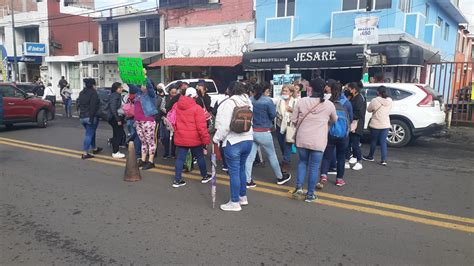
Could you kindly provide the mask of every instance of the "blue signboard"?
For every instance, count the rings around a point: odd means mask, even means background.
[[[46,48],[46,44],[41,43],[37,43],[25,42],[24,45],[24,55],[31,56],[46,56],[47,54]]]
[[[42,62],[42,57],[38,56],[16,56],[17,62],[21,62],[30,63],[41,64]],[[14,62],[14,56],[8,56],[7,58],[8,62]]]

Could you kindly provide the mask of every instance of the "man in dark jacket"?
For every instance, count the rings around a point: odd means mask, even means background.
[[[360,146],[360,140],[363,135],[364,128],[365,122],[365,118],[367,106],[365,98],[360,94],[360,92],[363,86],[362,83],[353,82],[349,84],[349,89],[352,96],[351,101],[352,106],[353,110],[353,123],[357,123],[357,127],[353,130],[351,128],[350,138],[350,142],[348,150],[352,149],[353,157],[349,161],[350,164],[356,164],[351,168],[354,170],[361,170],[363,167],[361,163],[362,159],[361,151]]]
[[[125,137],[125,133],[123,127],[123,120],[122,116],[118,112],[121,107],[122,101],[121,94],[123,91],[122,83],[116,82],[112,84],[111,90],[112,92],[109,99],[110,114],[110,118],[108,122],[111,126],[113,130],[113,136],[111,142],[113,151],[112,156],[113,158],[120,159],[125,158],[125,154],[119,152],[119,147]]]
[[[86,159],[95,157],[93,155],[89,154],[89,150],[92,149],[92,153],[96,154],[103,150],[101,148],[96,146],[96,130],[98,126],[99,122],[97,115],[99,109],[100,101],[96,89],[96,83],[95,79],[89,78],[84,79],[85,88],[80,92],[78,100],[78,106],[80,118],[81,123],[85,129],[85,134],[83,146],[83,150],[82,159]]]

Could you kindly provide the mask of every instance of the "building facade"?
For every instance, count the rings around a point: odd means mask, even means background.
[[[356,21],[360,19],[367,19],[374,22],[378,27],[378,44],[372,44],[367,47],[370,52],[382,57],[369,64],[369,75],[372,76],[381,71],[387,80],[394,81],[398,79],[404,82],[420,79],[425,62],[450,61],[454,60],[458,23],[467,23],[456,3],[449,0],[336,0],[332,1],[314,0],[256,0],[256,39],[250,46],[251,52],[244,54],[244,70],[253,71],[261,78],[269,80],[274,72],[281,73],[287,64],[294,71],[302,74],[308,80],[320,74],[326,79],[331,78],[347,82],[361,79],[364,49],[363,45],[352,45]]]
[[[69,80],[74,91],[78,92],[82,87],[79,69],[79,63],[75,58],[82,53],[86,56],[92,54],[98,43],[98,30],[97,25],[89,16],[93,11],[95,1],[85,0],[48,0],[42,1],[28,0],[14,1],[15,21],[15,32],[17,48],[17,59],[19,67],[19,82],[31,82],[40,76],[45,83],[51,83],[59,96],[59,90],[56,86],[62,75]],[[7,56],[5,61],[6,80],[13,80],[15,75],[14,71],[13,30],[11,16],[12,8],[9,1],[2,0],[0,4],[0,26],[0,31],[2,44],[5,49]],[[80,49],[85,46],[91,49]]]
[[[99,24],[99,55],[82,59],[82,64],[92,66],[96,71],[93,77],[98,79],[99,86],[104,87],[110,87],[115,81],[121,81],[118,70],[117,61],[117,57],[139,57],[143,59],[144,67],[148,69],[148,65],[161,58],[163,46],[163,22],[161,17],[156,14],[156,11],[138,12],[125,9],[124,11],[113,15],[96,19]],[[148,76],[155,81],[160,81],[162,76],[161,70],[156,68],[148,70]]]
[[[213,78],[220,91],[224,91],[229,82],[236,79],[244,74],[241,65],[243,52],[248,51],[248,45],[253,39],[255,35],[254,15],[254,5],[253,0],[241,0],[237,1],[231,0],[179,0],[175,1],[161,0],[159,12],[164,18],[165,28],[165,58],[154,63],[149,66],[162,68],[164,72],[164,82],[169,82],[177,79],[194,78]]]

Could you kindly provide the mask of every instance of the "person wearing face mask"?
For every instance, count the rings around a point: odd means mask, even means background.
[[[348,151],[346,155],[346,159],[348,159],[350,164],[355,164],[352,168],[354,170],[359,170],[363,169],[362,162],[361,164],[362,158],[360,144],[360,140],[363,135],[364,128],[365,122],[365,118],[367,106],[365,98],[360,94],[360,90],[363,88],[363,84],[360,82],[351,82],[348,86],[350,93],[351,97],[350,101],[352,105],[353,109],[353,120],[351,126],[351,131],[349,135],[349,146]],[[350,158],[350,151],[351,149],[354,157]]]
[[[283,157],[281,164],[281,169],[283,174],[288,174],[290,169],[290,165],[292,148],[292,143],[286,142],[286,131],[289,124],[290,126],[291,116],[294,108],[298,102],[297,98],[293,97],[295,90],[293,85],[285,85],[282,89],[280,98],[276,105],[277,114],[276,121],[276,134],[277,138]]]

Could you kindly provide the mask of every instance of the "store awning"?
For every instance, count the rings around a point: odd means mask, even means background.
[[[242,63],[242,56],[231,56],[227,57],[194,57],[174,58],[170,58],[162,59],[153,63],[149,65],[149,67],[172,66],[189,66],[212,67],[234,67]]]
[[[359,55],[363,54],[363,46],[356,46],[349,45],[345,46],[317,47],[310,47],[294,49],[270,50],[262,50],[244,53],[243,60],[243,66],[244,70],[281,70],[285,69],[285,65],[289,65],[291,69],[327,69],[350,68],[361,68],[363,64],[363,58]],[[389,44],[378,44],[368,46],[372,53],[377,53],[385,56],[387,60],[386,65],[394,66],[399,65],[422,66],[427,58],[430,54],[422,48],[416,45],[408,43],[393,43]]]
[[[124,57],[137,58],[148,59],[157,56],[161,55],[162,53],[114,53],[110,54],[103,54],[97,55],[80,60],[83,62],[91,62],[95,63],[106,62],[117,62],[117,57]]]

